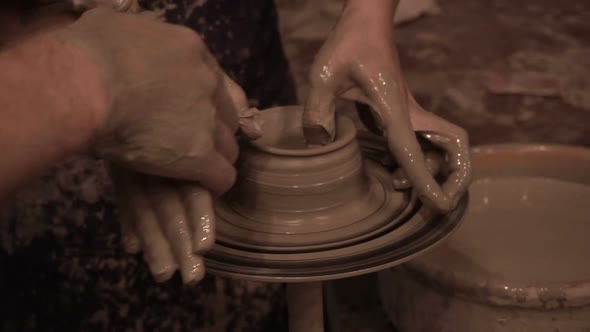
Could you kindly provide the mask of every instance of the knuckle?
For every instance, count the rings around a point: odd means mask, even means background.
[[[468,138],[469,136],[466,130],[462,128],[457,126],[456,131],[456,136],[459,142],[460,143],[464,144],[468,144]]]
[[[334,75],[333,69],[329,64],[325,64],[315,63],[308,74],[308,78],[310,83],[313,87],[318,87],[327,84],[331,80]]]
[[[182,26],[175,26],[174,29],[177,41],[181,43],[184,47],[188,47],[195,54],[203,53],[202,52],[207,49],[201,37],[197,32],[192,29],[188,27]]]
[[[200,81],[204,90],[209,94],[214,93],[216,89],[220,82],[219,76],[215,70],[209,66],[204,66],[199,73],[199,81]]]
[[[201,133],[198,139],[191,148],[192,151],[188,154],[190,157],[194,158],[196,163],[202,165],[207,162],[211,155],[215,149],[215,144],[211,132],[210,128],[205,128]]]

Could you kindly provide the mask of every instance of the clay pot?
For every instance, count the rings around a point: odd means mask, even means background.
[[[472,156],[475,178],[470,190],[471,201],[464,223],[448,241],[435,250],[395,269],[379,272],[379,281],[382,300],[391,320],[402,331],[475,331],[488,332],[537,331],[590,331],[590,266],[588,262],[590,243],[587,238],[590,231],[590,149],[560,146],[507,145],[482,147],[474,150]]]
[[[379,162],[374,149],[370,154],[361,150],[352,121],[340,114],[336,120],[336,140],[325,146],[313,147],[307,146],[303,136],[301,107],[280,107],[260,112],[264,122],[262,138],[254,142],[243,141],[240,160],[237,165],[239,171],[238,182],[228,194],[216,202],[216,244],[208,254],[206,263],[209,272],[228,277],[262,281],[283,282],[315,281],[342,278],[373,272],[402,263],[427,250],[448,236],[458,226],[467,204],[468,198],[464,196],[457,209],[447,215],[433,214],[431,210],[421,204],[411,190],[396,190],[393,185],[390,171]],[[379,146],[379,150],[384,150],[389,154],[386,146]]]
[[[337,133],[334,142],[324,146],[307,146],[301,125],[302,108],[297,106],[270,109],[263,112],[264,136],[258,140],[244,142],[238,164],[239,174],[237,183],[224,200],[225,204],[219,213],[227,220],[232,220],[241,228],[268,234],[276,234],[276,238],[261,239],[259,244],[272,245],[309,245],[341,240],[359,235],[388,221],[395,216],[408,204],[407,197],[389,189],[385,190],[373,176],[368,176],[367,172],[374,174],[376,166],[367,166],[362,157],[353,122],[344,116],[338,116],[336,120]],[[380,176],[388,176],[381,169]]]
[[[305,228],[307,233],[336,228],[359,219],[360,215],[373,198],[369,190],[359,147],[355,139],[356,131],[352,122],[340,116],[337,120],[338,134],[334,142],[326,146],[308,147],[304,139],[301,127],[290,125],[297,122],[300,112],[296,107],[268,110],[265,114],[265,127],[269,129],[261,139],[245,146],[242,153],[239,180],[230,195],[231,206],[254,219],[261,219],[268,225]],[[328,221],[315,216],[321,214],[341,214],[352,213],[349,218],[332,218]],[[357,209],[350,209],[351,202],[357,205]]]

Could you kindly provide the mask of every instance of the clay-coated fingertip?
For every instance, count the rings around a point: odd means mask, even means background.
[[[203,268],[203,272],[202,274],[193,276],[187,279],[184,279],[183,277],[183,284],[188,287],[196,285],[203,279],[205,275],[204,270]]]
[[[165,267],[157,268],[153,268],[151,271],[154,278],[156,282],[161,283],[169,280],[174,274],[176,270],[176,268],[171,266],[167,266]]]
[[[310,144],[325,145],[331,142],[333,138],[329,131],[320,125],[312,125],[304,127],[304,133],[306,141]]]
[[[200,256],[195,256],[192,263],[186,267],[182,269],[181,273],[183,284],[188,286],[195,285],[203,279],[205,275],[205,268],[203,260]]]
[[[193,254],[198,255],[203,255],[207,253],[212,248],[214,244],[214,240],[212,238],[211,240],[207,239],[203,240],[204,239],[194,239],[193,244]]]
[[[426,205],[436,210],[441,213],[447,213],[451,211],[452,210],[451,201],[445,197],[441,199],[437,199],[435,200],[425,195],[420,195],[420,200]]]

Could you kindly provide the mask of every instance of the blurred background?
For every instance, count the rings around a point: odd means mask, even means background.
[[[534,142],[590,145],[590,0],[570,0],[563,2],[548,0],[479,0],[401,0],[396,19],[396,38],[402,69],[412,91],[423,107],[467,129],[470,134],[472,144],[515,142]],[[307,93],[306,78],[314,56],[340,15],[344,0],[277,0],[282,34],[287,54],[297,81],[299,97],[303,101]]]

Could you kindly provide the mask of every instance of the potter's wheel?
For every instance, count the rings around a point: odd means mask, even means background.
[[[265,281],[290,282],[312,281],[345,278],[377,271],[403,263],[432,247],[438,242],[446,237],[457,227],[464,212],[468,200],[465,196],[461,201],[458,208],[448,215],[431,218],[423,218],[424,207],[418,207],[400,227],[380,234],[369,240],[345,247],[305,252],[293,252],[287,253],[280,251],[259,251],[245,247],[233,246],[224,243],[223,237],[219,237],[217,243],[207,257],[207,266],[209,271],[215,274],[242,279]]]
[[[292,282],[325,280],[345,278],[377,271],[403,263],[432,247],[452,233],[459,224],[464,213],[468,200],[467,195],[461,201],[456,209],[449,214],[432,218],[425,218],[426,208],[419,204],[402,220],[392,219],[391,224],[399,226],[376,235],[372,238],[342,247],[336,246],[301,252],[294,248],[293,252],[287,252],[273,248],[262,250],[226,243],[222,237],[218,237],[217,243],[207,256],[207,269],[214,274],[235,278],[264,281]]]
[[[349,119],[342,117],[337,118],[338,132],[334,144],[318,148],[309,148],[298,145],[303,135],[301,127],[294,125],[301,123],[301,109],[297,107],[284,107],[264,111],[265,125],[275,130],[256,143],[243,146],[243,157],[239,165],[240,179],[234,188],[216,206],[217,219],[216,244],[207,255],[207,269],[214,274],[237,278],[265,281],[294,282],[336,279],[373,272],[402,263],[431,247],[451,233],[459,223],[467,205],[467,197],[463,198],[456,210],[444,216],[435,214],[416,199],[411,190],[397,191],[393,188],[388,170],[376,161],[362,157],[354,126]]]

